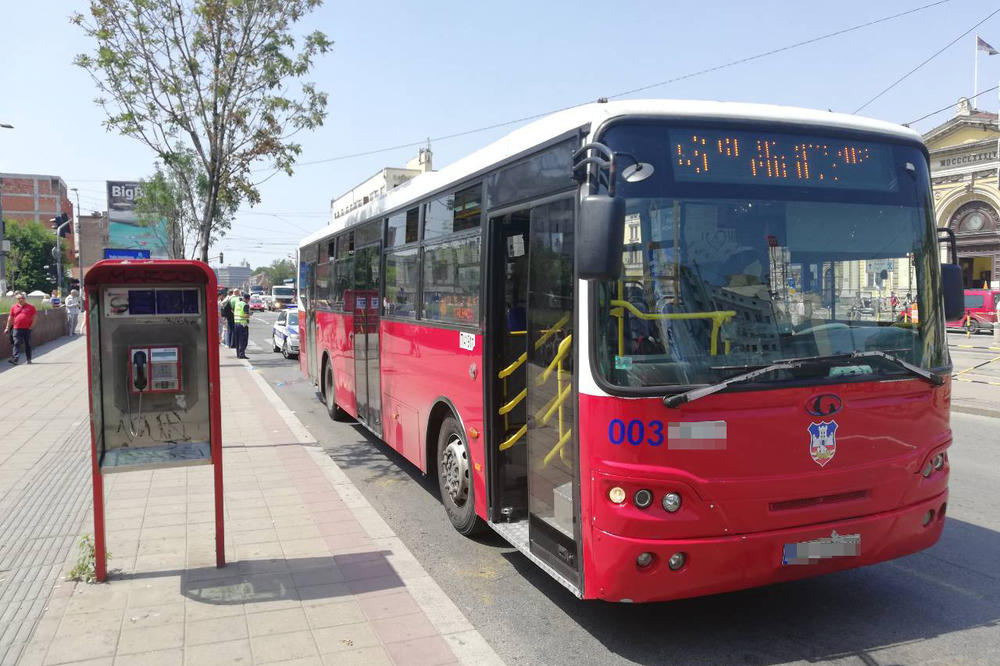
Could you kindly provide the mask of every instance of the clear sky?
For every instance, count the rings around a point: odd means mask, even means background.
[[[329,1],[302,24],[302,30],[322,29],[336,43],[330,53],[320,59],[310,79],[329,94],[328,118],[322,128],[301,138],[303,163],[453,134],[589,101],[761,53],[929,4],[932,0],[840,0],[836,2],[784,2],[765,0],[602,2],[587,0],[476,2],[454,0],[355,2]],[[0,130],[0,172],[54,174],[79,189],[82,212],[107,209],[104,181],[140,179],[153,172],[154,155],[139,142],[105,132],[90,75],[71,64],[75,54],[88,50],[89,43],[67,17],[87,4],[65,0],[0,0],[0,122],[14,124],[15,130]],[[749,62],[648,90],[632,96],[774,103],[851,112],[997,9],[977,0],[952,0],[907,16]],[[224,251],[227,264],[247,259],[254,268],[291,253],[303,236],[329,223],[329,201],[386,166],[401,166],[417,153],[414,147],[368,156],[297,167],[294,176],[276,175],[261,186],[262,202],[253,209],[243,206],[229,234],[212,252]],[[972,95],[975,34],[1000,49],[1000,17],[998,13],[864,110],[861,114],[903,124]],[[511,126],[432,143],[435,167],[442,167],[514,130]],[[1000,56],[979,55],[979,91],[998,85]],[[950,109],[913,126],[923,132],[951,117]],[[978,97],[977,108],[997,112],[996,91]]]

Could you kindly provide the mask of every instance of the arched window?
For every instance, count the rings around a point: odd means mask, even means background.
[[[1000,216],[990,204],[983,201],[971,201],[959,207],[952,216],[949,222],[949,227],[959,234],[968,233],[980,233],[995,232],[1000,226]]]

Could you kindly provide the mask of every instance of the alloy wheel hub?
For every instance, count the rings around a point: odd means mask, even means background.
[[[460,438],[456,435],[452,435],[442,456],[441,471],[445,489],[455,504],[459,506],[463,505],[468,495],[468,461],[465,449]]]

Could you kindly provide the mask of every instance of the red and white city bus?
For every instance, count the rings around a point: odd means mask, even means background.
[[[941,536],[947,500],[950,384],[944,313],[962,307],[959,267],[940,263],[925,149],[918,134],[901,126],[832,113],[757,105],[667,101],[629,101],[585,105],[541,119],[438,172],[423,174],[305,239],[300,246],[301,368],[320,388],[332,417],[357,420],[440,483],[446,515],[463,535],[489,526],[579,597],[638,602],[689,597],[785,581],[879,562],[927,548]],[[851,307],[872,283],[911,293],[920,306],[918,321],[860,315]]]

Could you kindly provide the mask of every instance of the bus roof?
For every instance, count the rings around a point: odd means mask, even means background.
[[[707,101],[653,99],[649,100],[631,100],[586,104],[548,115],[514,131],[498,140],[438,171],[421,174],[379,198],[345,215],[344,219],[311,234],[300,243],[300,247],[324,238],[346,227],[420,199],[458,182],[575,129],[589,126],[593,128],[612,118],[634,115],[641,116],[686,117],[702,120],[706,119],[766,121],[880,133],[894,138],[922,142],[920,134],[907,127],[884,121],[852,115],[797,107],[746,103]]]

